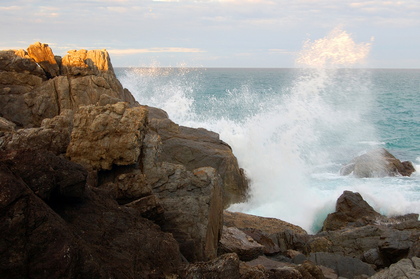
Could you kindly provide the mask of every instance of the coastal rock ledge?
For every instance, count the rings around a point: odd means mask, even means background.
[[[116,77],[108,53],[104,50],[73,50],[63,57],[54,56],[50,46],[38,42],[23,50],[0,50],[0,278],[116,278],[126,279],[143,278],[264,279],[280,278],[297,279],[380,278],[420,278],[420,224],[418,213],[389,218],[378,213],[357,193],[346,191],[338,198],[335,212],[328,215],[320,232],[312,236],[299,227],[277,219],[226,211],[230,204],[245,201],[247,197],[248,182],[229,145],[219,139],[219,135],[211,131],[180,126],[169,119],[165,111],[139,104],[128,90],[124,89]]]
[[[115,74],[107,50],[73,50],[63,57],[55,56],[49,45],[37,42],[26,49],[0,51],[0,232],[0,278],[176,278],[186,263],[215,259],[223,225],[223,210],[232,203],[244,201],[247,196],[248,182],[229,145],[220,140],[218,134],[202,129],[194,129],[180,126],[171,121],[163,110],[139,104],[128,90],[122,87]]]

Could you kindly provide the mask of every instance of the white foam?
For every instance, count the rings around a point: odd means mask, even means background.
[[[233,206],[229,209],[270,217],[275,217],[299,225],[308,231],[316,232],[326,215],[334,209],[335,202],[344,190],[358,191],[381,212],[388,214],[420,212],[418,200],[410,200],[409,196],[420,189],[406,190],[403,184],[413,185],[401,178],[365,180],[338,176],[339,166],[366,149],[383,143],[377,139],[375,129],[367,116],[375,99],[370,88],[370,81],[367,72],[334,68],[337,63],[341,66],[362,61],[367,54],[368,44],[355,44],[346,32],[336,29],[326,37],[312,43],[317,54],[310,54],[311,42],[306,42],[300,62],[315,58],[314,69],[302,70],[291,87],[283,88],[281,92],[272,92],[263,98],[245,80],[240,87],[225,91],[230,97],[221,99],[217,96],[209,96],[198,105],[200,109],[196,110],[196,95],[200,88],[200,69],[193,76],[188,69],[169,69],[153,68],[146,70],[130,69],[120,81],[132,91],[140,103],[163,108],[176,123],[193,127],[203,127],[219,133],[221,138],[232,146],[235,155],[251,181],[251,199],[246,203]],[[236,110],[240,116],[227,117],[229,110]],[[166,75],[168,79],[155,79]],[[320,57],[325,59],[321,64]],[[319,52],[326,51],[328,55]]]

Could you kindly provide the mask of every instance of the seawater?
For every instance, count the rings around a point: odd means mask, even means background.
[[[334,211],[336,200],[344,190],[359,192],[374,209],[383,214],[389,216],[411,213],[420,213],[420,175],[417,171],[410,177],[360,178],[339,175],[340,168],[354,157],[374,148],[384,147],[401,160],[410,160],[420,172],[420,70],[388,69],[369,69],[322,67],[283,69],[193,68],[183,67],[165,68],[154,65],[149,67],[115,68],[116,73],[123,86],[129,89],[139,103],[164,109],[172,120],[180,125],[205,128],[219,133],[222,140],[228,143],[251,182],[250,199],[245,203],[231,206],[230,210],[280,219],[300,226],[313,234],[320,229],[327,214]]]

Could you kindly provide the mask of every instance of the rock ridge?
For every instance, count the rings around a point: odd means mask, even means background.
[[[127,89],[123,88],[115,75],[107,50],[73,50],[63,57],[55,56],[48,45],[38,42],[29,46],[27,50],[0,50],[0,177],[1,225],[0,230],[6,241],[0,241],[0,277],[25,278],[160,278],[177,276],[185,262],[215,260],[223,224],[223,208],[234,202],[242,201],[246,198],[247,180],[229,146],[218,138],[217,134],[206,130],[183,127],[172,122],[164,111],[139,104]],[[20,245],[11,246],[14,240]]]

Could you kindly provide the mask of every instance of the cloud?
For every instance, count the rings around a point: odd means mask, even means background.
[[[157,47],[153,48],[133,49],[112,49],[108,50],[109,53],[115,55],[127,55],[145,53],[199,53],[204,52],[206,51],[196,48],[192,48],[172,47]]]
[[[21,10],[22,8],[18,6],[7,6],[5,7],[0,7],[0,11],[8,11]]]

